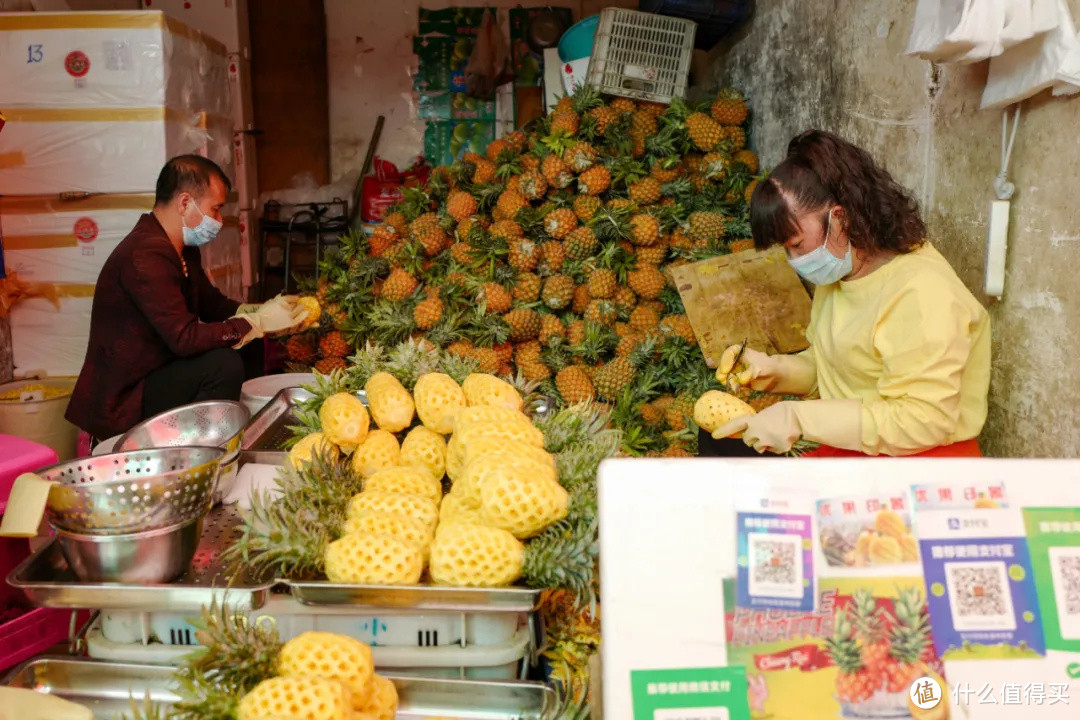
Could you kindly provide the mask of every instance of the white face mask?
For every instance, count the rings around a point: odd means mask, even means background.
[[[788,256],[789,263],[801,277],[816,285],[825,285],[837,282],[852,272],[853,266],[852,248],[849,240],[846,253],[843,258],[838,258],[828,250],[827,245],[831,232],[832,211],[829,212],[825,239],[822,245],[799,257]]]
[[[202,218],[199,224],[194,228],[190,228],[183,224],[182,228],[183,242],[185,246],[196,247],[200,247],[206,245],[216,237],[222,226],[221,222],[204,214],[193,202],[192,206],[198,211]]]

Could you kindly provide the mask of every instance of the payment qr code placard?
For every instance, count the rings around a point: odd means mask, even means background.
[[[1024,508],[1024,518],[1034,577],[1042,618],[1047,648],[1067,652],[1080,652],[1080,508]]]
[[[1003,561],[989,562],[954,562],[945,564],[946,582],[952,615],[953,625],[957,630],[1016,630],[1016,621],[1012,603],[1006,566]]]
[[[812,520],[810,515],[786,515],[763,513],[737,513],[738,579],[738,605],[745,608],[812,611],[814,607],[815,597],[812,544]]]

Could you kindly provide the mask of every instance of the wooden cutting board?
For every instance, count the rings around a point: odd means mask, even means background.
[[[717,365],[725,348],[746,339],[749,347],[769,354],[798,352],[809,347],[804,333],[810,317],[811,298],[798,276],[787,261],[782,247],[777,246],[767,251],[748,250],[712,258],[672,269],[671,273],[702,351],[713,366]]]

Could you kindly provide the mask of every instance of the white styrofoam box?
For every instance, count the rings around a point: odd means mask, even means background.
[[[238,132],[233,134],[232,143],[232,160],[234,168],[231,175],[234,191],[237,195],[239,204],[243,208],[257,208],[259,195],[257,181],[257,170],[254,138],[246,133]]]
[[[21,375],[41,370],[50,375],[77,376],[81,370],[88,343],[94,286],[70,285],[61,287],[61,294],[58,300],[59,308],[48,299],[38,297],[21,300],[12,307],[10,314],[15,373]]]
[[[115,247],[133,228],[143,213],[150,212],[154,203],[154,195],[99,195],[69,200],[53,196],[19,197],[0,197],[0,234],[3,238],[5,264],[25,281],[36,282],[94,284],[102,266]]]
[[[44,195],[68,192],[111,193],[133,193],[152,192],[161,169],[167,160],[179,154],[196,153],[214,159],[231,178],[233,161],[231,120],[225,117],[190,113],[162,108],[46,110],[4,107],[6,122],[0,141],[0,195]]]
[[[247,0],[201,0],[194,2],[187,0],[141,0],[141,8],[160,10],[190,26],[222,42],[230,53],[240,53],[249,57],[250,39],[248,19]]]
[[[226,50],[223,44],[160,12],[82,12],[60,13],[0,13],[0,77],[4,78],[0,99],[6,108],[137,108],[168,106],[227,116],[229,109]]]
[[[239,53],[229,53],[228,58],[228,73],[231,113],[236,131],[249,130],[254,127],[254,117],[252,93],[251,65],[250,60],[244,59]]]

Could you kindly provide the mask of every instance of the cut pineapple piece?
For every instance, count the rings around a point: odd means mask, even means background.
[[[400,449],[397,439],[392,433],[382,429],[371,431],[353,453],[352,462],[353,470],[363,477],[368,477],[379,471],[396,465],[400,457]]]
[[[426,468],[439,480],[445,475],[446,441],[442,435],[420,425],[411,429],[401,444],[400,464],[404,466],[421,466]]]
[[[555,457],[541,448],[523,442],[484,435],[468,439],[464,444],[463,463],[467,466],[470,461],[484,455],[503,454],[526,458],[555,469],[556,465]]]
[[[419,377],[414,388],[414,399],[417,414],[423,425],[440,434],[449,434],[454,430],[454,417],[466,407],[466,398],[462,389],[452,377],[442,373],[427,373]]]
[[[440,526],[431,547],[430,571],[433,581],[438,584],[469,587],[497,587],[511,584],[521,576],[525,546],[507,531],[491,527],[461,523]]]
[[[568,507],[568,494],[564,488],[553,480],[543,477],[535,477],[516,472],[504,465],[503,470],[487,478],[480,489],[481,499],[481,515],[485,524],[506,530],[520,540],[532,537],[550,525],[566,516]]]
[[[240,699],[237,709],[237,720],[252,720],[262,717],[288,717],[300,720],[349,720],[353,704],[350,691],[344,683],[336,680],[305,676],[279,676],[262,681]]]
[[[394,376],[385,372],[374,373],[365,386],[365,390],[371,414],[379,428],[391,432],[400,432],[412,424],[415,408],[412,396]]]
[[[369,428],[369,416],[366,406],[355,396],[348,393],[337,393],[325,399],[319,410],[319,419],[322,430],[328,440],[336,444],[346,453],[352,453],[366,438]]]
[[[394,536],[419,546],[426,550],[433,538],[433,530],[427,525],[421,521],[404,515],[374,512],[362,514],[347,520],[343,530],[344,535],[356,533],[380,534]]]
[[[512,411],[521,412],[523,405],[523,400],[517,389],[505,381],[493,375],[480,373],[469,374],[462,386],[468,407],[491,406],[504,407]]]
[[[439,527],[445,524],[457,523],[484,524],[479,505],[471,503],[460,495],[452,491],[445,496],[440,508]]]
[[[749,405],[733,395],[717,390],[710,390],[699,397],[694,406],[693,413],[693,419],[700,427],[710,433],[736,418],[755,413],[754,409]]]
[[[433,529],[437,523],[439,513],[438,506],[430,499],[422,496],[402,493],[371,491],[366,491],[352,496],[347,511],[347,520],[358,519],[368,513],[382,513],[402,515],[423,523],[426,528]]]
[[[558,484],[555,470],[550,465],[542,464],[524,457],[515,457],[505,454],[480,455],[465,467],[461,477],[454,485],[454,492],[472,504],[482,505],[482,489],[489,479],[506,475],[512,475],[531,480],[552,482]]]
[[[354,703],[354,708],[360,713],[365,713],[374,720],[395,720],[399,699],[395,684],[385,676],[374,674],[371,691],[365,703]]]
[[[411,494],[423,496],[428,498],[437,504],[442,500],[443,494],[441,481],[434,478],[427,469],[420,467],[392,467],[381,470],[366,478],[364,485],[364,491],[378,491]]]
[[[317,454],[329,460],[336,460],[339,454],[338,447],[327,439],[323,432],[314,432],[300,439],[288,453],[288,462],[294,467],[299,467],[303,464],[311,463],[313,458]]]
[[[515,423],[500,424],[480,423],[471,425],[455,432],[447,446],[446,474],[455,482],[463,471],[465,450],[473,439],[483,437],[522,444],[542,449],[544,440],[542,432],[534,426]]]
[[[497,425],[514,423],[532,427],[532,423],[524,413],[500,406],[483,405],[485,406],[466,407],[455,418],[454,432],[456,432],[472,425],[480,423]]]
[[[284,644],[279,652],[279,673],[284,676],[308,676],[340,681],[348,687],[354,704],[370,696],[374,668],[371,650],[369,646],[352,637],[328,632],[310,631],[302,633]]]
[[[423,550],[420,546],[393,536],[364,533],[353,533],[327,545],[324,559],[327,578],[332,582],[356,584],[389,585],[410,585],[418,583],[424,568]]]

